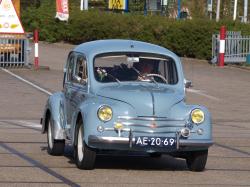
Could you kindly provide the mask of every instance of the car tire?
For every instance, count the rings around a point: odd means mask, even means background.
[[[186,160],[187,166],[190,171],[200,172],[204,170],[205,169],[206,161],[207,163],[208,150],[203,150],[205,151],[198,151],[190,152],[187,157]]]
[[[48,146],[47,151],[50,155],[57,156],[63,155],[64,151],[65,144],[65,140],[55,140],[53,137],[52,126],[51,119],[48,120],[47,137],[47,142]]]
[[[151,158],[159,158],[163,155],[161,153],[155,152],[153,153],[151,153],[149,154]]]
[[[77,126],[76,133],[76,144],[74,150],[74,154],[76,166],[80,169],[82,169],[89,170],[94,169],[96,154],[96,152],[92,149],[87,146],[84,141],[83,132],[83,126],[81,120],[80,122]]]

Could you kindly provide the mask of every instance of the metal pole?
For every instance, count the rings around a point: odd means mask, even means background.
[[[88,0],[84,0],[84,10],[88,10]]]
[[[220,0],[217,0],[217,5],[216,18],[216,22],[218,22],[220,18]]]
[[[225,45],[226,31],[226,27],[224,26],[222,26],[220,30],[220,39],[219,54],[219,59],[218,59],[219,61],[218,66],[223,67],[224,67],[224,63],[225,49]]]
[[[34,32],[34,38],[33,36],[34,40],[34,54],[35,58],[34,59],[34,63],[35,69],[38,69],[39,65],[39,53],[38,44],[39,38],[39,34],[37,29],[35,29]]]
[[[234,3],[234,9],[233,20],[235,21],[236,20],[237,8],[238,0],[235,0]]]
[[[207,3],[207,10],[210,17],[210,20],[212,20],[213,4],[213,0],[208,0]]]
[[[177,14],[177,18],[180,19],[181,7],[181,0],[178,0],[178,7]]]
[[[125,4],[126,2],[125,11],[123,12],[128,13],[129,11],[129,0],[126,0]]]
[[[80,10],[83,11],[84,1],[85,0],[81,0],[80,3]]]
[[[144,14],[146,17],[147,13],[147,2],[148,1],[144,0]]]
[[[247,23],[248,7],[248,0],[244,0],[244,23]]]
[[[161,13],[163,16],[163,0],[161,0]]]

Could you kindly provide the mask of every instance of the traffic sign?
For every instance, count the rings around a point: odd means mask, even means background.
[[[128,0],[109,0],[109,9],[114,10],[128,10]]]
[[[23,34],[24,32],[21,22],[18,16],[13,4],[11,0],[0,0],[0,33],[13,34]]]

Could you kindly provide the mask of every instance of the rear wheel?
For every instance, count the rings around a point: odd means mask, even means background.
[[[199,172],[204,170],[205,169],[206,161],[207,163],[208,150],[203,150],[205,151],[198,151],[190,152],[187,157],[186,160],[187,165],[190,171],[195,171]]]
[[[74,153],[75,155],[75,160],[76,164],[79,169],[84,169],[88,170],[93,169],[95,164],[96,152],[90,148],[85,144],[84,139],[83,126],[81,121],[80,121],[77,127],[76,140],[76,144]]]
[[[63,140],[55,140],[53,137],[52,126],[50,118],[48,121],[47,138],[48,147],[47,152],[51,155],[53,155],[58,156],[63,154],[64,153],[65,141]]]

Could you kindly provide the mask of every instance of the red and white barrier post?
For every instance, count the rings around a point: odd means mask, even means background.
[[[220,67],[224,67],[224,62],[225,46],[226,31],[226,27],[224,26],[222,26],[220,30],[220,38],[219,53],[219,57],[218,66]]]
[[[34,56],[35,54],[34,63],[35,69],[38,69],[39,65],[39,58],[38,47],[38,43],[39,39],[38,30],[36,30],[38,29],[34,30]]]

